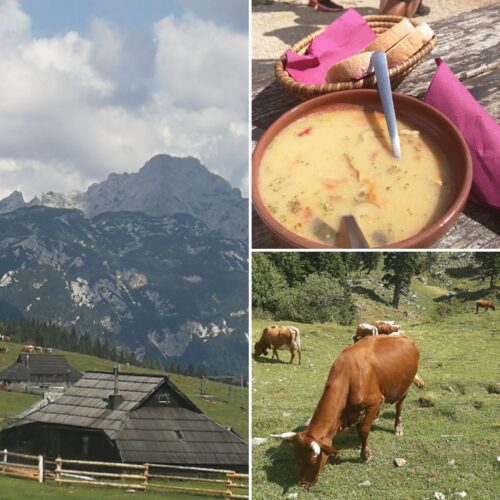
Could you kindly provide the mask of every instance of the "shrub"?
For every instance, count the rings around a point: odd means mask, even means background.
[[[276,319],[287,319],[307,323],[336,321],[341,324],[350,324],[354,317],[354,309],[349,290],[341,285],[337,279],[325,272],[310,274],[304,282],[286,290],[281,290],[276,297]]]

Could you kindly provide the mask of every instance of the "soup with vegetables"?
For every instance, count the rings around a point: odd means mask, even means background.
[[[355,217],[369,244],[374,247],[393,243],[415,235],[438,219],[451,204],[453,193],[447,161],[437,145],[422,130],[416,130],[403,121],[398,120],[402,159],[396,159],[393,155],[383,113],[370,108],[346,107],[310,115],[291,124],[275,137],[264,152],[259,168],[258,187],[263,203],[278,221],[289,230],[303,237],[324,244],[343,245],[340,224],[342,216],[351,214]]]

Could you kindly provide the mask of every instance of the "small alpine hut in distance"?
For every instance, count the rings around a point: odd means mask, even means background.
[[[64,355],[40,354],[33,354],[21,353],[15,362],[0,373],[0,382],[4,384],[7,388],[14,388],[18,386],[44,387],[57,386],[69,386],[74,383],[80,378],[82,374],[71,366],[66,359]]]
[[[6,448],[20,453],[41,454],[48,458],[60,457],[70,459],[193,466],[246,471],[248,467],[248,446],[238,435],[213,421],[195,405],[165,376],[128,374],[118,374],[116,367],[114,373],[86,372],[78,382],[53,402],[11,424],[0,433],[0,449]]]

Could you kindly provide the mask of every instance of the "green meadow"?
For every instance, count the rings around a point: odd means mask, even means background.
[[[266,443],[253,447],[253,499],[282,498],[297,493],[299,499],[432,499],[437,491],[452,499],[456,493],[465,491],[469,499],[500,499],[500,462],[496,459],[500,452],[500,329],[497,310],[475,314],[473,302],[459,304],[449,316],[440,319],[443,309],[435,299],[446,293],[445,289],[416,282],[411,288],[418,291],[418,306],[403,306],[396,312],[387,305],[384,295],[390,296],[390,290],[356,290],[353,295],[359,307],[358,320],[394,319],[401,323],[403,329],[416,343],[420,351],[419,373],[426,383],[425,389],[411,388],[405,401],[402,414],[404,435],[397,438],[393,432],[395,409],[393,405],[383,406],[378,420],[374,422],[368,441],[373,457],[368,464],[360,463],[356,428],[337,434],[332,444],[340,450],[340,456],[328,462],[315,485],[307,491],[297,485],[297,471],[290,444],[270,437],[271,433],[303,430],[321,395],[331,364],[343,348],[351,343],[355,327],[344,327],[337,324],[295,324],[300,329],[302,345],[302,366],[288,364],[291,355],[286,351],[280,351],[280,362],[270,360],[271,355],[252,361],[252,402],[253,412],[252,437],[268,438]],[[252,329],[254,343],[270,321],[254,320]],[[393,465],[394,458],[404,458],[408,463],[399,469]],[[369,486],[360,485],[367,481],[371,482]],[[280,324],[293,324],[282,320]]]

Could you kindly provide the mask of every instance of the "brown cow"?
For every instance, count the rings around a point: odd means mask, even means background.
[[[393,322],[380,321],[376,321],[370,324],[374,326],[378,329],[378,333],[381,334],[389,335],[389,334],[398,332],[400,329],[400,325],[398,325]]]
[[[22,349],[21,348],[21,352],[26,353],[33,353],[35,349],[33,345],[24,345]]]
[[[11,342],[11,337],[6,335],[0,335],[0,341],[7,342]]]
[[[294,454],[300,470],[299,481],[301,485],[314,485],[329,456],[338,452],[331,446],[333,438],[339,429],[349,427],[359,419],[358,430],[361,441],[361,460],[365,462],[371,458],[371,453],[366,444],[373,420],[377,417],[382,403],[396,404],[395,434],[402,435],[401,412],[403,402],[417,373],[419,352],[414,342],[408,336],[399,335],[395,336],[372,336],[344,349],[332,365],[322,397],[306,430],[302,432],[290,432],[275,436],[293,443]]]
[[[296,353],[298,353],[298,364],[301,365],[301,347],[300,336],[298,328],[291,326],[269,326],[264,329],[260,339],[255,345],[254,350],[254,355],[256,358],[262,354],[266,355],[268,354],[267,349],[271,348],[273,351],[272,360],[276,355],[276,358],[279,362],[278,350],[281,349],[287,349],[287,347],[291,354],[290,364],[292,363]]]
[[[478,313],[479,309],[480,308],[484,308],[486,313],[489,307],[490,308],[495,311],[495,307],[492,301],[484,299],[476,301],[476,314]]]
[[[4,353],[8,352],[8,348],[4,347],[0,347],[0,353]]]

